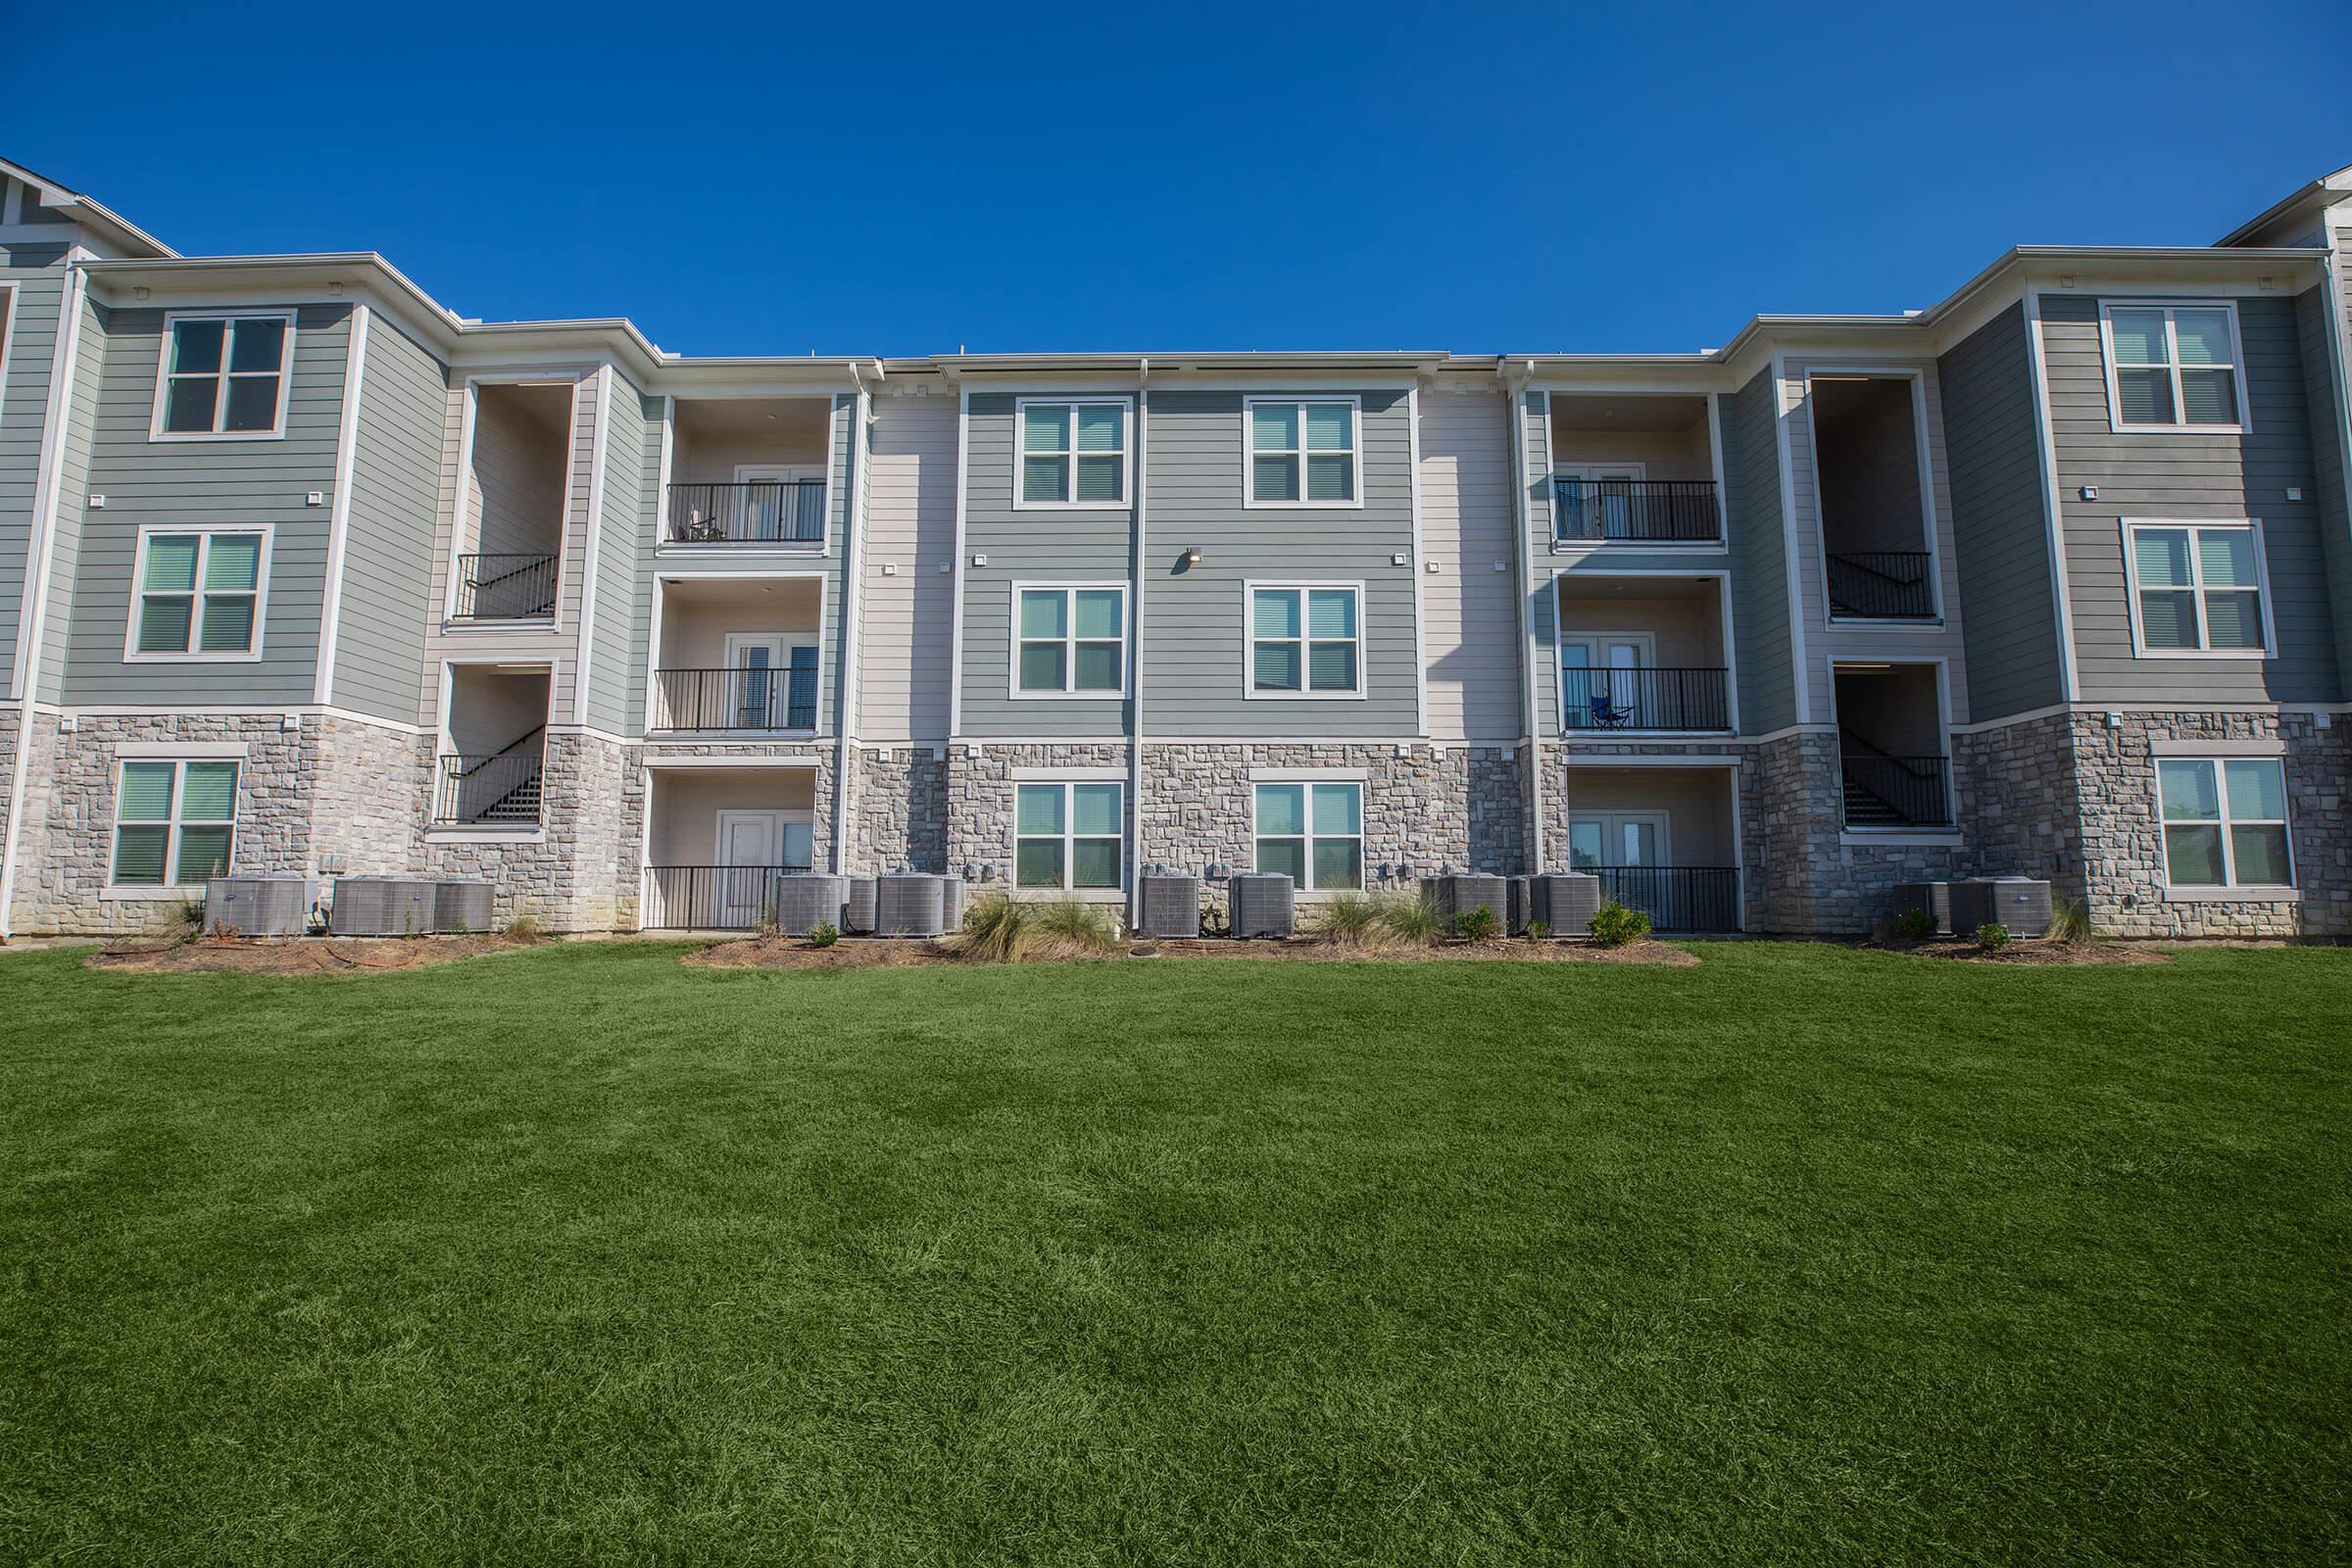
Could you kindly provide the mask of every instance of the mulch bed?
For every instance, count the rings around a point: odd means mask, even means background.
[[[83,961],[90,968],[148,973],[215,972],[263,975],[358,974],[427,967],[534,947],[539,941],[487,934],[466,936],[372,939],[340,938],[256,939],[205,939],[190,943],[150,940],[118,943],[99,950]]]
[[[2068,943],[2034,939],[2016,940],[1999,949],[1986,951],[1971,940],[1954,938],[1912,943],[1872,943],[1879,950],[1936,959],[2013,966],[2125,966],[2169,963],[2170,954],[2144,945],[2097,940]]]
[[[1643,941],[1609,950],[1572,942],[1498,941],[1479,944],[1455,943],[1427,948],[1396,946],[1339,947],[1314,941],[1168,939],[1123,943],[1119,950],[1095,961],[1140,958],[1218,959],[1275,961],[1512,961],[1690,966],[1700,962],[1694,955],[1659,942]],[[827,948],[815,948],[802,938],[774,937],[725,942],[685,956],[687,965],[725,968],[830,969],[911,966],[962,962],[945,944],[920,939],[844,938]]]

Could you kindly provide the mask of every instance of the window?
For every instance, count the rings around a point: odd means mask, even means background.
[[[1357,587],[1349,586],[1250,587],[1250,663],[1249,696],[1361,696]]]
[[[294,334],[290,315],[241,317],[172,317],[167,319],[152,435],[160,437],[268,436],[281,433]]]
[[[1015,695],[1116,695],[1124,690],[1125,590],[1120,585],[1077,588],[1016,588],[1016,649],[1014,667]]]
[[[2102,307],[2113,426],[2118,430],[2209,429],[2222,432],[2241,431],[2246,423],[2234,310],[2230,305],[2182,306],[2113,305]]]
[[[232,863],[238,763],[232,760],[125,760],[121,764],[112,884],[123,886],[180,886],[201,884],[209,877],[226,875]]]
[[[2246,759],[2159,759],[2157,765],[2168,884],[2176,888],[2290,887],[2292,883],[2282,760],[2275,758]]]
[[[1256,784],[1254,806],[1255,871],[1288,874],[1299,888],[1314,890],[1353,890],[1362,887],[1361,784],[1352,782]]]
[[[1052,783],[1016,785],[1015,881],[1018,888],[1057,890],[1118,890],[1121,886],[1122,837],[1122,786],[1116,783]]]
[[[1021,448],[1018,502],[1022,506],[1108,507],[1125,504],[1126,494],[1127,439],[1125,402],[1036,402],[1021,399],[1016,403]]]
[[[2260,659],[2268,656],[2270,644],[2266,571],[2259,523],[2125,523],[2125,536],[2136,652],[2144,657],[2201,655]]]
[[[1246,471],[1247,505],[1324,506],[1352,507],[1357,505],[1355,429],[1358,410],[1357,400],[1304,401],[1250,399],[1246,401],[1250,458]]]
[[[133,572],[138,586],[125,659],[254,659],[259,653],[268,550],[268,530],[249,529],[207,532],[155,529],[141,532]]]

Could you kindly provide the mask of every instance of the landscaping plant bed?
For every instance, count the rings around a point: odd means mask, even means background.
[[[2122,966],[2168,963],[2169,954],[2143,945],[2098,940],[2071,942],[2030,939],[2014,940],[1998,948],[1989,950],[1967,938],[1944,938],[1916,943],[1891,942],[1871,944],[1883,950],[1931,958],[2006,965],[2038,966]]]
[[[1342,945],[1312,940],[1140,939],[1123,942],[1099,959],[1168,958],[1371,962],[1407,961],[1520,961],[1689,966],[1700,961],[1694,955],[1657,941],[1640,941],[1612,949],[1566,941],[1451,942],[1424,947],[1396,944]],[[768,937],[725,942],[691,953],[682,961],[692,966],[733,968],[840,969],[970,962],[942,941],[899,938],[844,938],[822,949],[802,938]]]
[[[539,939],[483,934],[407,938],[369,938],[203,939],[193,942],[148,940],[111,944],[84,959],[89,968],[153,973],[210,972],[259,975],[360,974],[433,966],[538,946]]]

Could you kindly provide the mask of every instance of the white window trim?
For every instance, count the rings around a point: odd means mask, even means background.
[[[1243,583],[1242,612],[1243,642],[1241,682],[1243,698],[1251,701],[1363,701],[1368,696],[1366,596],[1363,581],[1249,580]],[[1354,688],[1347,691],[1308,689],[1305,662],[1308,643],[1339,639],[1316,639],[1307,634],[1307,605],[1301,598],[1301,690],[1292,692],[1256,690],[1254,684],[1254,598],[1258,591],[1294,591],[1301,593],[1348,589],[1355,594]]]
[[[1127,793],[1125,780],[1064,776],[1050,778],[1023,778],[1015,780],[1013,808],[1013,862],[1008,891],[1014,896],[1044,896],[1057,891],[1081,898],[1124,894],[1127,886]],[[1078,887],[1073,883],[1076,841],[1097,840],[1112,835],[1076,832],[1074,789],[1078,787],[1108,788],[1117,790],[1118,851],[1119,874],[1114,887]],[[1049,787],[1061,791],[1063,830],[1059,835],[1022,833],[1019,829],[1019,791]],[[1019,880],[1019,851],[1022,840],[1054,841],[1057,838],[1062,847],[1059,889],[1022,885]]]
[[[1120,701],[1130,695],[1133,683],[1127,586],[1124,581],[1047,581],[1025,580],[1010,584],[1007,687],[1008,698],[1015,701]],[[1079,592],[1115,592],[1119,597],[1120,683],[1116,690],[1075,688],[1077,643],[1110,640],[1077,637],[1074,599],[1069,597]],[[1025,641],[1053,641],[1023,637],[1020,620],[1022,594],[1029,592],[1059,592],[1065,596],[1064,674],[1065,686],[1059,690],[1026,688],[1020,685],[1020,654]]]
[[[296,343],[296,312],[289,310],[232,310],[167,312],[159,341],[155,392],[151,412],[150,440],[160,442],[202,442],[278,440],[285,439]],[[165,431],[164,426],[172,347],[178,322],[211,320],[233,322],[248,320],[278,320],[284,324],[278,372],[279,391],[272,429],[265,431]],[[224,333],[220,393],[216,402],[215,418],[224,418],[231,333]]]
[[[1240,430],[1245,510],[1289,510],[1363,511],[1365,504],[1364,429],[1360,395],[1245,396]],[[1352,499],[1342,501],[1314,501],[1306,499],[1305,406],[1319,404],[1344,404],[1350,409],[1351,446],[1347,452],[1352,463]],[[1298,411],[1299,447],[1294,450],[1299,461],[1299,499],[1257,499],[1254,490],[1254,458],[1259,455],[1253,445],[1254,410],[1260,406],[1288,406]]]
[[[2294,880],[2298,862],[2293,845],[2292,807],[2282,756],[2249,756],[2239,753],[2219,750],[2197,754],[2161,755],[2153,759],[2150,776],[2158,833],[2157,848],[2166,899],[2178,902],[2244,900],[2251,901],[2300,899]],[[2221,815],[2212,819],[2180,819],[2180,826],[2218,824],[2222,838],[2224,880],[2221,884],[2176,884],[2171,878],[2168,834],[2175,821],[2164,814],[2162,763],[2202,762],[2212,767]],[[2236,879],[2233,828],[2241,823],[2251,826],[2271,825],[2275,821],[2284,833],[2289,881],[2285,883],[2243,884]],[[2235,818],[2228,793],[2227,763],[2233,761],[2271,761],[2280,768],[2282,817],[2276,819],[2260,817]]]
[[[220,663],[257,662],[263,658],[274,530],[272,523],[244,524],[144,524],[139,527],[130,583],[122,658],[125,663]],[[200,539],[189,634],[191,645],[201,642],[204,574],[214,535],[259,534],[261,538],[254,610],[252,645],[248,651],[204,653],[192,648],[185,652],[141,652],[137,646],[150,539],[154,536],[193,535]]]
[[[1299,839],[1304,846],[1303,862],[1306,879],[1297,885],[1299,892],[1361,892],[1369,878],[1370,867],[1365,855],[1364,810],[1365,781],[1358,777],[1305,775],[1290,778],[1259,777],[1253,774],[1250,784],[1250,866],[1257,875],[1258,848],[1261,838]],[[1314,848],[1317,839],[1338,841],[1351,837],[1357,846],[1358,881],[1354,888],[1324,889],[1315,880]],[[1318,834],[1313,829],[1313,792],[1317,787],[1351,788],[1356,791],[1357,833],[1351,835]],[[1299,834],[1267,834],[1259,832],[1258,808],[1261,788],[1295,788],[1301,789],[1302,830]]]
[[[2251,433],[2244,339],[2235,299],[2123,298],[2119,300],[2101,299],[2099,318],[2099,335],[2112,433],[2146,433],[2233,436]],[[2237,415],[2235,425],[2187,424],[2174,313],[2180,309],[2220,310],[2228,312],[2233,358],[2230,364]],[[2122,415],[2118,368],[2111,313],[2118,306],[2126,310],[2163,310],[2166,314],[2166,332],[2173,406],[2178,419],[2169,423],[2127,423]]]
[[[119,755],[113,767],[114,801],[109,826],[109,859],[107,880],[100,897],[120,899],[185,899],[197,896],[189,890],[200,885],[173,881],[183,824],[184,777],[186,764],[193,762],[232,761],[236,770],[231,802],[229,860],[223,874],[235,875],[240,841],[238,805],[248,777],[244,760],[183,749],[167,756]],[[124,765],[142,762],[171,762],[174,767],[172,804],[163,860],[164,878],[160,883],[122,883],[118,880],[120,830],[125,824],[121,817]],[[219,819],[197,819],[197,826],[219,826]],[[130,826],[152,826],[165,824],[133,822]]]
[[[1135,399],[1125,396],[1016,397],[1011,424],[1010,487],[1013,511],[1125,512],[1133,506]],[[1121,498],[1114,502],[1077,500],[1077,409],[1106,406],[1121,409],[1120,448]],[[1032,407],[1061,407],[1070,411],[1070,448],[1063,455],[1068,461],[1065,495],[1070,498],[1058,501],[1030,501],[1024,496],[1025,412]],[[1093,453],[1087,456],[1101,457],[1108,454]]]
[[[2135,659],[2256,662],[2278,658],[2272,593],[2263,526],[2260,518],[2172,518],[2125,517],[2120,523],[2132,652]],[[2201,529],[2232,529],[2250,532],[2254,549],[2263,641],[2261,649],[2214,649],[2203,646],[2191,649],[2151,648],[2145,643],[2137,558],[2133,546],[2133,532],[2142,529],[2187,530],[2191,535],[2189,558],[2191,584],[2186,590],[2156,588],[2150,591],[2186,591],[2191,594],[2200,645],[2208,641],[2202,564],[2193,535]]]

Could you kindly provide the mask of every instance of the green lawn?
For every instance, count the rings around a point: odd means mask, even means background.
[[[1702,967],[1142,963],[775,975],[681,968],[675,947],[584,945],[358,981],[97,975],[63,952],[0,959],[0,1560],[72,1562],[1480,1563],[2322,1563],[2351,1555],[2352,952],[2197,951],[2165,967],[2032,971],[1762,943],[1707,947]]]

